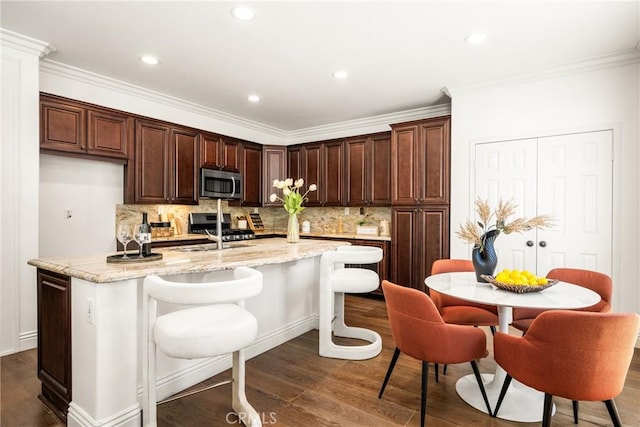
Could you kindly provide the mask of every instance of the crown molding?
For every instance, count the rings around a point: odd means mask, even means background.
[[[388,130],[390,124],[450,114],[451,110],[450,104],[444,104],[403,111],[325,125],[287,131],[253,121],[148,89],[45,58],[40,64],[40,72],[103,88],[135,97],[170,106],[185,111],[194,113],[230,124],[260,132],[275,139],[272,143],[286,145],[317,140],[328,139],[374,132]]]
[[[639,63],[640,63],[640,51],[638,47],[627,50],[611,53],[558,67],[545,68],[528,73],[520,74],[482,82],[452,86],[446,86],[441,89],[442,92],[451,98],[457,94],[509,86],[543,80],[579,73],[587,72]]]
[[[6,46],[37,56],[41,58],[47,55],[56,49],[48,43],[29,37],[1,28],[0,29],[0,39],[2,46]]]
[[[279,139],[286,139],[286,133],[282,130],[227,113],[207,107],[175,97],[128,83],[51,60],[45,58],[40,65],[40,71],[94,86],[100,87],[135,97],[166,105],[242,127],[251,129]]]
[[[390,130],[390,124],[399,123],[451,114],[451,103],[443,104],[384,114],[363,118],[295,130],[289,132],[287,143],[292,144],[307,142],[317,140],[329,139],[375,132]]]

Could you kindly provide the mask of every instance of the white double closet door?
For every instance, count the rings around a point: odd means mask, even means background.
[[[504,268],[515,269],[525,269],[540,275],[545,275],[554,267],[568,267],[594,270],[611,275],[612,265],[612,212],[613,134],[611,130],[603,130],[538,138],[482,143],[475,145],[475,196],[487,200],[493,209],[500,199],[507,200],[512,199],[519,207],[515,216],[533,217],[540,214],[551,214],[553,223],[549,229],[528,231],[523,233],[501,234],[496,241],[496,249],[498,253],[498,272]]]

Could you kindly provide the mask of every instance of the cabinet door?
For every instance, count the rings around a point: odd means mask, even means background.
[[[368,138],[365,136],[361,137],[346,139],[345,144],[346,170],[346,184],[345,188],[346,196],[346,204],[349,206],[366,206],[369,201],[367,186],[367,181],[373,178],[372,174],[368,174],[369,169],[367,166],[368,161],[367,156],[367,144]]]
[[[171,185],[169,191],[169,202],[179,204],[197,204],[198,198],[198,152],[197,141],[198,135],[196,131],[185,129],[177,129],[173,128],[171,132],[171,144],[170,168]]]
[[[412,205],[417,203],[418,199],[418,184],[416,176],[419,172],[418,155],[418,148],[419,130],[417,125],[411,125],[403,126],[400,125],[392,127],[391,153],[391,192],[393,205]]]
[[[323,169],[321,180],[308,181],[306,185],[322,182],[324,189],[322,191],[323,198],[322,203],[325,206],[344,206],[343,190],[344,184],[344,145],[342,140],[337,141],[327,142],[323,144],[323,150],[321,162]]]
[[[281,180],[289,177],[295,180],[300,178],[304,178],[303,164],[302,155],[303,150],[301,144],[296,146],[291,146],[287,147],[287,172],[286,176],[279,177]]]
[[[42,390],[39,398],[61,418],[65,421],[69,403],[72,397],[71,346],[71,293],[69,277],[37,269],[37,324],[38,328],[37,345],[37,374],[42,383]]]
[[[40,135],[40,147],[44,149],[48,149],[73,153],[86,153],[85,136],[86,119],[85,110],[81,106],[56,100],[50,100],[43,97],[40,103],[41,124]]]
[[[420,289],[419,282],[420,272],[415,270],[414,261],[421,252],[419,232],[420,231],[417,214],[417,208],[409,207],[405,208],[394,208],[392,211],[392,261],[391,276],[394,283],[404,286],[417,288]]]
[[[241,206],[261,206],[262,184],[262,150],[260,145],[243,143],[242,148],[242,166],[241,171],[243,175],[244,186],[243,191],[243,198],[241,202]]]
[[[443,204],[449,202],[449,183],[450,179],[449,172],[450,162],[449,117],[433,119],[426,121],[420,125],[420,140],[417,146],[417,153],[419,161],[416,178],[419,194],[417,202],[423,204]]]
[[[449,208],[445,206],[441,207],[432,207],[418,210],[418,218],[420,234],[421,253],[417,254],[417,258],[414,260],[415,268],[419,275],[416,279],[416,284],[419,284],[419,289],[426,290],[424,283],[424,279],[430,275],[432,265],[435,260],[440,259],[449,258]]]
[[[87,146],[87,153],[112,158],[119,158],[126,159],[128,155],[129,126],[133,119],[126,115],[113,112],[104,111],[93,109],[88,109],[87,114],[88,123],[87,130],[88,143]]]
[[[200,167],[216,168],[221,168],[222,137],[219,135],[204,132],[200,134]]]
[[[240,141],[229,137],[223,137],[222,140],[222,161],[221,165],[222,169],[237,172],[239,172],[241,167],[240,146]]]
[[[278,200],[275,202],[270,202],[269,197],[275,190],[273,183],[274,180],[282,180],[287,178],[287,147],[281,146],[264,146],[262,152],[263,179],[262,186],[263,187],[262,196],[263,206],[282,206],[282,202]]]
[[[169,199],[169,177],[168,173],[169,167],[169,146],[170,128],[159,122],[136,120],[135,196],[134,203],[166,203]]]
[[[321,178],[322,168],[322,144],[314,144],[305,145],[302,150],[302,154],[304,177],[305,186],[307,189],[309,185],[314,184],[318,185],[318,191],[309,192],[307,196],[309,201],[304,204],[307,206],[322,206],[322,195],[325,194],[327,183],[323,182]]]
[[[382,134],[374,135],[369,138],[367,149],[367,164],[369,167],[367,171],[366,183],[368,198],[368,204],[372,206],[389,206],[391,203],[391,137],[389,132]]]

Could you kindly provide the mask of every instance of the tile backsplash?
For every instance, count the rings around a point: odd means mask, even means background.
[[[339,219],[342,218],[344,233],[354,233],[360,221],[365,220],[370,225],[378,226],[381,220],[391,221],[391,207],[367,207],[363,208],[353,207],[348,208],[349,214],[345,213],[345,207],[307,207],[299,216],[300,225],[305,219],[311,222],[311,232],[318,233],[337,233]],[[143,211],[148,213],[149,222],[158,222],[160,213],[173,215],[181,234],[186,234],[188,229],[188,213],[193,212],[216,212],[217,202],[213,200],[200,200],[199,205],[152,205],[124,204],[116,206],[116,226],[121,223],[137,224],[141,221]],[[265,226],[265,231],[274,231],[281,232],[287,229],[288,213],[281,207],[266,207],[257,209]],[[228,206],[228,202],[222,201],[222,212],[231,214],[233,228],[237,227],[237,218],[246,216],[257,208]]]

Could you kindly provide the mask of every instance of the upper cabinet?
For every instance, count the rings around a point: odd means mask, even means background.
[[[133,197],[127,197],[126,203],[154,203],[197,204],[198,184],[198,147],[197,143],[198,133],[194,130],[174,127],[162,122],[150,120],[138,119],[136,123],[136,135],[134,171],[133,177],[134,181]]]
[[[346,173],[346,205],[351,206],[389,206],[391,202],[391,137],[390,132],[348,138],[345,141]]]
[[[391,177],[392,205],[449,204],[450,154],[450,116],[424,120],[400,124],[392,125],[391,146]]]
[[[307,196],[308,200],[304,206],[343,206],[345,201],[343,193],[344,181],[344,141],[340,139],[292,146],[288,148],[288,176],[294,179],[303,178],[305,183],[305,188],[312,184],[316,184],[319,189],[314,192],[309,192]]]
[[[229,137],[207,132],[200,132],[200,149],[201,167],[221,169],[237,172],[241,170],[241,158],[240,151],[241,141],[234,138]]]
[[[289,177],[287,170],[287,146],[264,146],[262,152],[263,182],[263,190],[262,194],[263,206],[282,206],[282,202],[278,200],[272,203],[269,199],[270,195],[277,190],[273,187],[273,180],[282,180]]]
[[[240,202],[240,206],[250,206],[257,207],[262,206],[262,146],[258,144],[243,141],[239,146],[240,171],[243,176],[243,198]]]
[[[133,118],[126,114],[98,107],[53,96],[43,94],[40,98],[40,148],[45,151],[59,152],[95,156],[105,158],[127,160],[129,155],[129,148],[132,138]]]

